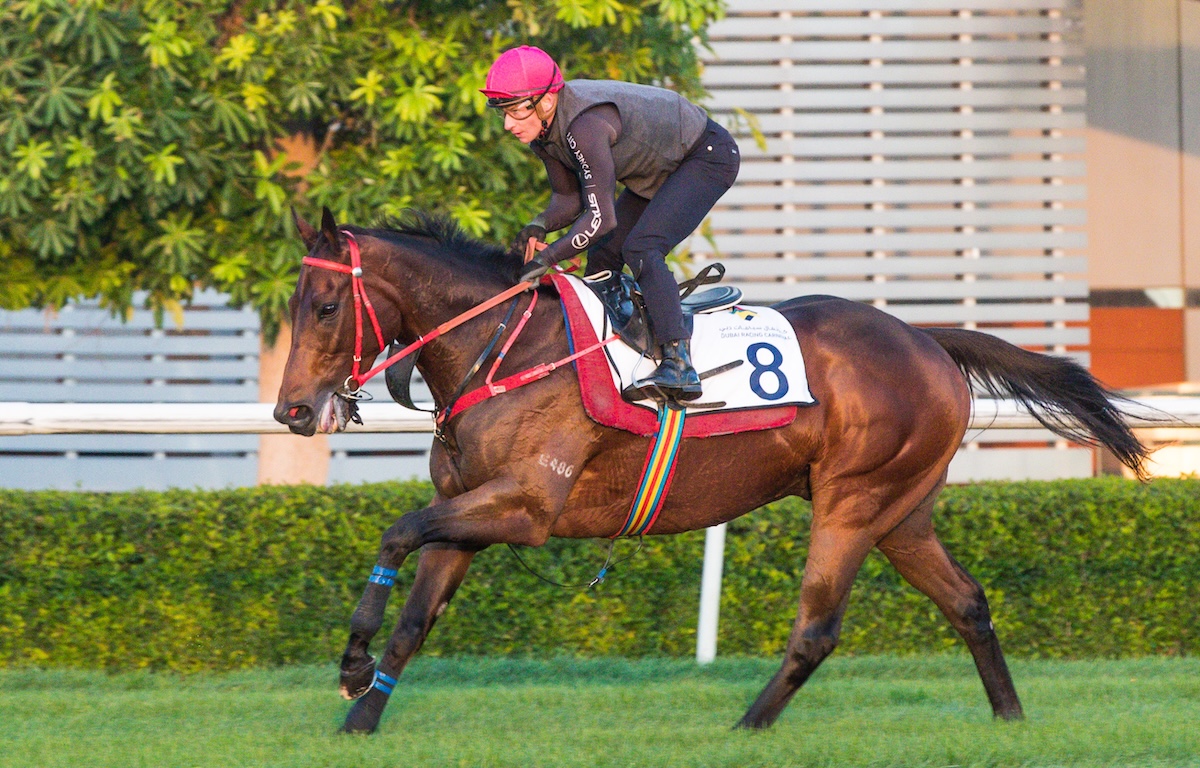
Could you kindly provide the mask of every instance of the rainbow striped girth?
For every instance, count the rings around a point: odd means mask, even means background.
[[[669,490],[682,437],[686,412],[685,408],[673,403],[667,403],[660,408],[658,430],[651,443],[635,498],[632,504],[627,521],[619,532],[612,537],[637,536],[647,533],[659,514]]]

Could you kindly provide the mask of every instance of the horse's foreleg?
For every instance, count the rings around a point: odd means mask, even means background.
[[[767,728],[776,720],[793,695],[836,646],[847,601],[854,579],[873,543],[861,530],[849,530],[814,522],[809,552],[802,582],[799,611],[789,639],[782,667],[763,690],[739,723],[739,728]]]
[[[357,664],[347,669],[343,658],[342,681],[342,695],[353,694],[360,696],[348,714],[342,731],[354,733],[369,733],[374,731],[398,677],[414,654],[418,651],[436,620],[445,609],[464,577],[477,549],[445,544],[429,544],[421,549],[414,581],[396,627],[377,670],[372,659],[366,672]]]
[[[403,561],[396,562],[384,551],[374,569],[360,601],[351,619],[351,631],[349,640],[340,664],[340,691],[343,697],[351,700],[356,699],[366,693],[376,679],[375,659],[368,652],[369,644],[381,627],[384,613],[398,567]],[[423,569],[420,562],[410,595],[409,602],[420,593]],[[455,589],[461,578],[460,574],[454,584]]]
[[[344,698],[353,699],[363,695],[370,687],[375,675],[375,659],[368,652],[370,642],[380,628],[397,569],[381,565],[375,565],[362,597],[351,618],[349,640],[340,663],[340,692]]]
[[[368,652],[369,644],[382,625],[384,613],[394,582],[395,576],[408,552],[404,552],[397,560],[396,552],[386,546],[387,540],[385,533],[384,542],[363,594],[351,618],[349,639],[340,664],[340,692],[344,698],[352,700],[361,696],[370,688],[375,677],[375,659]],[[439,496],[432,501],[433,506],[445,500]]]
[[[929,509],[921,509],[882,539],[878,547],[908,582],[933,600],[966,642],[973,657],[995,716],[1006,719],[1023,718],[1022,708],[992,623],[989,607],[981,585],[948,553],[934,532],[930,521],[932,502]]]
[[[352,709],[351,718],[357,720],[359,714],[380,704],[378,694],[385,694],[398,669],[376,670],[374,660],[368,652],[369,643],[381,626],[384,610],[396,573],[410,553],[431,543],[448,544],[457,552],[476,551],[495,543],[542,544],[548,536],[547,502],[544,497],[528,495],[522,484],[511,478],[499,478],[449,500],[440,500],[426,508],[406,514],[387,530],[382,539],[378,562],[351,621],[351,634],[341,665],[341,689],[346,698],[368,695],[373,703]],[[422,617],[436,601],[433,596],[415,603],[409,621],[401,619],[402,627],[426,627],[417,633],[422,639],[428,627]],[[440,594],[434,587],[441,582],[431,576],[430,595]],[[419,590],[415,581],[410,602],[425,590]],[[396,658],[408,657],[398,650]],[[564,490],[556,502],[561,506]],[[454,582],[455,588],[462,577],[461,573]],[[469,557],[461,565],[464,573]],[[418,565],[418,583],[422,572]],[[437,572],[437,566],[431,565],[431,571]]]

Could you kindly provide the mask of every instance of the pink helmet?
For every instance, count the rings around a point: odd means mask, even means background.
[[[539,48],[530,46],[521,46],[506,51],[498,57],[489,70],[482,93],[488,97],[489,106],[498,107],[530,97],[539,98],[547,93],[554,93],[562,89],[564,82],[561,71],[551,56]]]

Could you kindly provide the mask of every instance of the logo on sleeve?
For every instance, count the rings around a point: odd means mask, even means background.
[[[595,193],[588,193],[587,198],[588,204],[592,217],[589,227],[586,231],[575,234],[571,239],[571,243],[574,248],[581,251],[586,249],[590,244],[591,240],[596,234],[601,226],[602,218],[598,199]]]
[[[584,181],[590,181],[592,178],[592,173],[589,165],[581,151],[578,149],[576,141],[571,133],[567,131],[566,139],[575,157]]]

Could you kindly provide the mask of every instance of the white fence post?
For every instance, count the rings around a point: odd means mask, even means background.
[[[696,658],[699,665],[707,664],[713,661],[716,655],[717,637],[723,565],[726,524],[722,523],[706,530],[697,636],[697,645]]]

